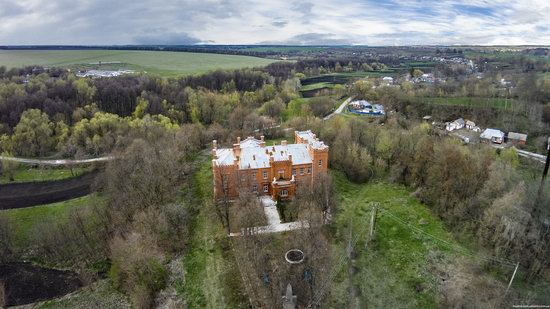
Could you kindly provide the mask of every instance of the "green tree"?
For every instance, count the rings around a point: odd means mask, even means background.
[[[17,169],[19,165],[18,162],[6,159],[1,160],[2,168],[2,173],[7,175],[10,182],[11,181],[15,181],[14,176]],[[12,157],[13,157],[11,153],[6,151],[4,151],[3,153],[2,151],[2,156],[7,158]]]
[[[23,113],[19,122],[15,128],[12,137],[14,148],[17,154],[25,156],[41,156],[50,151],[55,144],[55,140],[53,135],[54,131],[53,130],[54,126],[50,121],[46,114],[37,109],[29,109]]]

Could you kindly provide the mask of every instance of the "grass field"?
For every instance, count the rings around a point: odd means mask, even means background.
[[[5,210],[0,211],[0,217],[8,219],[9,223],[15,227],[13,232],[15,245],[19,247],[24,247],[33,233],[34,228],[44,222],[61,222],[68,219],[70,214],[71,210],[77,208],[95,204],[103,203],[105,198],[97,194],[92,194],[86,196],[61,202],[25,208]]]
[[[242,287],[241,278],[227,235],[216,215],[212,203],[212,181],[211,162],[205,161],[194,178],[196,195],[201,204],[198,208],[199,212],[192,223],[190,244],[184,260],[185,274],[185,280],[179,287],[178,292],[185,301],[189,308],[249,308],[248,302]]]
[[[264,66],[275,61],[274,60],[244,56],[180,52],[144,51],[100,50],[73,50],[53,51],[49,50],[15,51],[0,51],[0,65],[8,68],[32,65],[39,65],[49,67],[60,67],[69,68],[74,70],[98,68],[105,69],[129,69],[141,72],[144,71],[168,77],[202,73],[217,69],[234,69],[246,67]],[[120,64],[97,65],[98,61],[105,62],[120,62]]]
[[[64,179],[80,175],[89,170],[86,168],[79,167],[71,169],[65,168],[37,168],[21,165],[14,174],[14,180],[12,183],[9,179],[8,175],[4,172],[0,177],[0,184],[13,183],[23,182],[42,181],[55,180]]]
[[[336,228],[339,241],[336,247],[343,253],[347,244],[350,221],[361,240],[356,247],[358,255],[356,262],[357,272],[353,281],[360,289],[363,296],[362,303],[372,308],[437,308],[438,287],[437,276],[430,268],[436,263],[442,263],[453,258],[453,253],[432,239],[414,231],[409,227],[395,221],[388,213],[427,233],[452,244],[456,244],[439,219],[415,198],[410,193],[405,187],[383,183],[354,184],[348,181],[342,173],[334,172],[333,177],[335,181],[340,202],[340,209],[336,217]],[[371,212],[370,202],[378,202],[383,211],[379,211],[376,227],[375,241],[365,249],[363,240],[368,229]],[[341,275],[335,281],[335,291],[346,290],[340,286],[349,284],[344,269]]]

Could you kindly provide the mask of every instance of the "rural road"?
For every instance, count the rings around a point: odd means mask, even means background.
[[[0,160],[12,161],[16,162],[29,164],[46,165],[56,166],[65,165],[71,165],[84,164],[98,162],[104,162],[112,160],[113,158],[112,156],[108,156],[96,158],[88,159],[83,159],[79,160],[75,159],[62,159],[50,160],[32,159],[24,158],[10,157],[0,156]]]
[[[350,97],[344,101],[334,112],[324,117],[323,120],[328,120],[334,116],[334,115],[342,113],[343,109],[353,100],[353,97]]]

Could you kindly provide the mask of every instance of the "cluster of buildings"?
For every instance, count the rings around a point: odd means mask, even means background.
[[[514,132],[511,131],[507,134],[502,131],[498,129],[487,128],[482,133],[480,127],[476,125],[473,121],[469,120],[464,120],[462,117],[451,122],[445,122],[445,130],[450,132],[456,130],[464,129],[469,130],[475,132],[481,132],[480,139],[493,143],[497,144],[501,144],[505,142],[508,142],[514,145],[525,145],[527,138],[527,134]]]
[[[351,102],[348,106],[348,110],[349,112],[362,115],[381,116],[385,115],[385,111],[383,106],[379,104],[372,104],[365,100],[358,100]]]
[[[213,141],[212,155],[214,194],[216,200],[228,199],[233,200],[237,198],[240,192],[246,191],[269,196],[274,200],[281,199],[289,199],[295,195],[297,187],[304,185],[313,185],[318,174],[327,172],[328,166],[328,155],[329,147],[317,138],[315,134],[309,131],[295,131],[295,144],[289,144],[284,139],[280,145],[266,146],[263,135],[259,140],[253,137],[249,137],[243,140],[239,138],[232,148],[218,148],[217,141]]]
[[[445,125],[445,129],[448,131],[452,131],[461,129],[465,128],[472,131],[476,132],[480,132],[480,129],[473,121],[469,120],[464,120],[462,117],[451,122],[446,122]]]
[[[81,71],[76,74],[77,77],[85,77],[98,78],[111,77],[115,77],[120,76],[126,74],[132,74],[136,72],[132,70],[119,70],[115,71],[107,70],[89,70],[87,71]]]

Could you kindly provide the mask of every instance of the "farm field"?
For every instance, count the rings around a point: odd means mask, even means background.
[[[0,184],[14,183],[25,182],[42,181],[57,180],[73,177],[80,175],[88,170],[87,168],[77,167],[73,168],[72,171],[68,168],[37,168],[21,165],[15,172],[13,177],[15,181],[11,181],[6,173],[0,174]]]
[[[99,205],[106,199],[102,196],[97,194],[91,194],[82,197],[56,203],[25,208],[4,210],[0,211],[0,217],[8,220],[16,228],[12,235],[16,235],[14,241],[16,246],[24,247],[29,240],[35,229],[43,223],[54,222],[61,222],[68,219],[71,211],[77,208],[87,207],[91,205]]]
[[[108,70],[128,69],[140,72],[144,71],[167,77],[174,77],[183,75],[204,73],[211,70],[220,69],[235,69],[247,67],[264,66],[275,61],[273,60],[246,56],[226,55],[202,53],[147,51],[99,50],[72,50],[54,51],[48,50],[40,51],[36,50],[28,51],[8,51],[2,50],[0,54],[0,65],[9,68],[33,65],[39,65],[49,67],[62,67],[75,70],[94,69],[98,68]],[[99,66],[99,61],[114,63]]]

